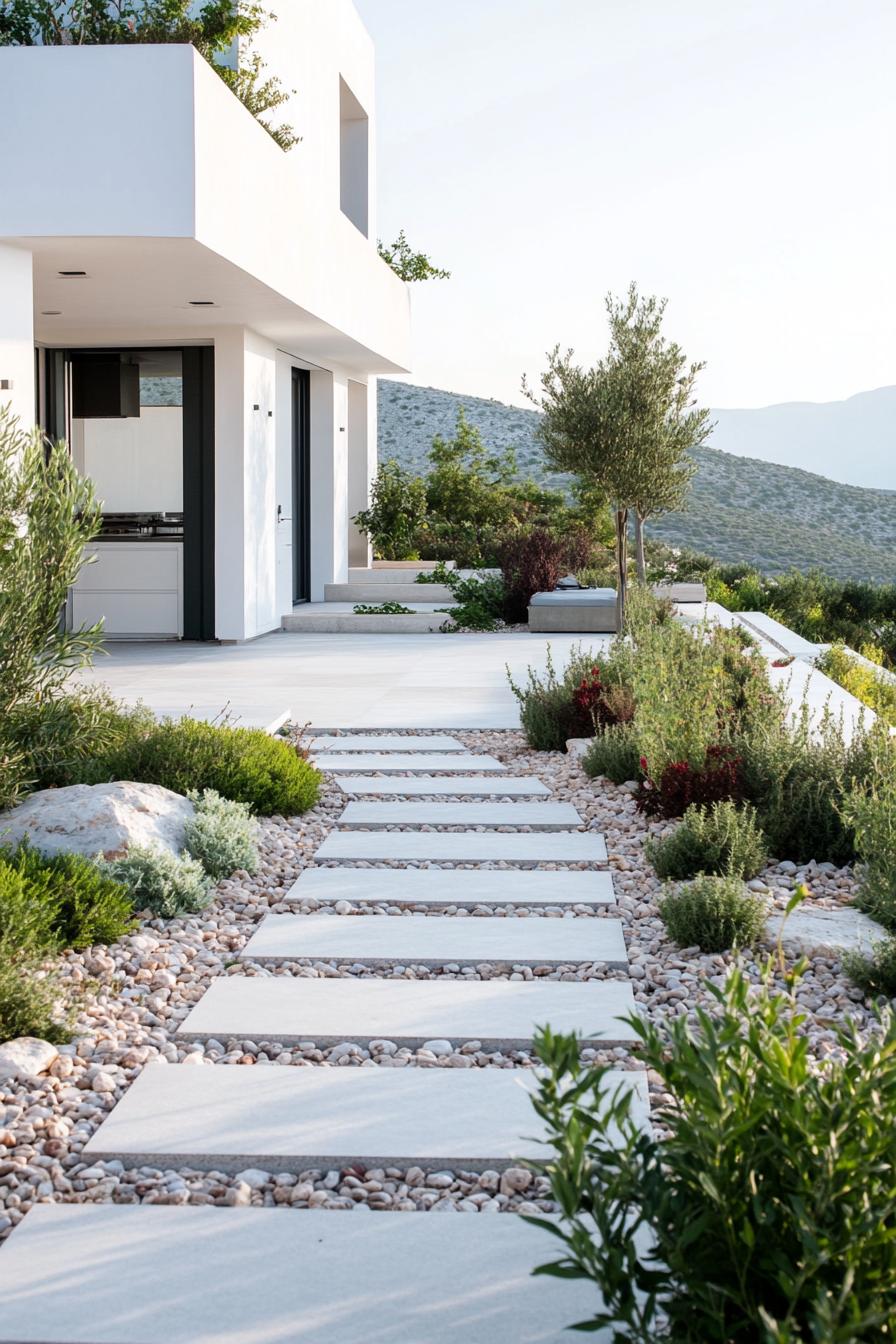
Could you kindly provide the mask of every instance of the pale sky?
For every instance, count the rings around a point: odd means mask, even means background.
[[[716,407],[755,406],[790,400],[829,401],[896,381],[896,195],[893,160],[896,113],[896,8],[891,0],[503,0],[355,0],[377,47],[379,234],[390,239],[404,226],[411,242],[452,271],[452,280],[413,286],[414,382],[521,404],[520,374],[539,375],[549,346],[572,346],[589,361],[605,347],[603,295],[636,279],[642,290],[668,296],[667,329],[692,358],[706,359],[700,398]]]

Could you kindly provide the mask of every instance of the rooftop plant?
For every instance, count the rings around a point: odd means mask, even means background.
[[[290,98],[276,78],[264,78],[264,62],[259,55],[243,50],[237,70],[231,70],[219,60],[236,43],[248,43],[273,16],[254,0],[208,0],[197,9],[192,0],[0,0],[0,45],[191,44],[205,58],[281,148],[288,150],[300,139],[288,125],[274,125],[268,115]]]

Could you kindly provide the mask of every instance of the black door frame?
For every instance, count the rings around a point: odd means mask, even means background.
[[[183,506],[184,518],[183,565],[184,588],[183,639],[205,641],[215,639],[215,497],[214,346],[167,346],[155,348],[180,351],[182,359],[183,387]],[[70,356],[90,350],[98,352],[135,353],[152,346],[106,346],[97,347],[43,348],[44,387],[42,428],[51,438],[70,440]]]
[[[293,605],[310,601],[311,587],[311,462],[310,439],[310,371],[292,367],[292,461]]]

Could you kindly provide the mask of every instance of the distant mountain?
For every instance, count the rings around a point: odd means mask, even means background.
[[[711,439],[712,447],[740,455],[807,469],[840,482],[877,489],[896,489],[896,385],[861,393],[843,401],[823,403],[785,403],[757,409],[732,409],[712,411],[717,424]]]
[[[810,472],[704,446],[694,451],[698,467],[686,512],[668,515],[648,525],[650,534],[674,544],[704,551],[723,561],[747,561],[770,573],[817,567],[837,576],[896,582],[896,490],[870,489],[844,484]],[[425,472],[427,453],[434,434],[452,435],[461,405],[491,447],[499,450],[511,446],[516,450],[521,474],[562,489],[568,480],[546,469],[536,435],[538,413],[492,401],[382,379],[379,383],[379,459],[393,457],[416,471]],[[713,413],[722,416],[764,416],[773,412],[828,409],[796,406],[754,411]],[[882,389],[832,406],[839,407],[892,392],[896,408],[896,389]],[[752,451],[763,456],[769,447],[754,440]]]

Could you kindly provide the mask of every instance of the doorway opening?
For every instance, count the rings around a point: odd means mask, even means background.
[[[293,557],[293,606],[310,601],[311,591],[311,472],[310,449],[310,372],[293,367],[292,374],[292,481]]]

